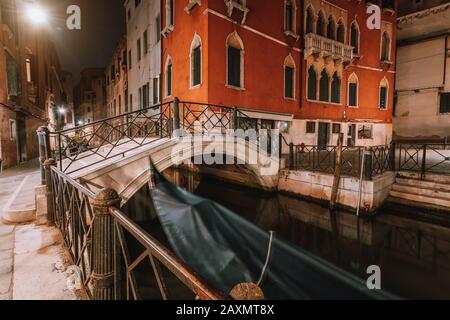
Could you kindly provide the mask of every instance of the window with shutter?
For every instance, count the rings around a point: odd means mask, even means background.
[[[293,86],[294,78],[293,80],[294,74],[294,70],[292,67],[286,66],[285,67],[285,98],[294,98],[294,90]]]
[[[228,48],[228,85],[234,86],[237,87],[241,87],[241,79],[240,81],[241,75],[241,50],[238,49],[230,46]]]

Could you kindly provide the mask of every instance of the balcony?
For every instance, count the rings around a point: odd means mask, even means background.
[[[337,41],[320,36],[315,34],[310,33],[305,36],[305,58],[312,55],[326,59],[330,59],[334,60],[337,64],[341,63],[346,64],[350,64],[353,58],[353,47]]]

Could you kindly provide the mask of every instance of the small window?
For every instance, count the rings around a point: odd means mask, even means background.
[[[331,102],[334,103],[341,103],[341,80],[336,71],[333,75],[331,86]]]
[[[316,100],[317,98],[317,75],[315,70],[313,66],[311,66],[308,71],[308,99],[311,100]]]
[[[200,85],[201,81],[201,47],[199,46],[193,50],[193,86],[195,86]]]
[[[358,55],[359,53],[359,39],[360,35],[359,34],[359,30],[357,25],[354,21],[351,26],[350,37],[350,44],[353,48],[353,50],[354,54]]]
[[[194,87],[198,86],[201,84],[202,62],[202,51],[201,40],[200,38],[196,33],[191,44],[190,61],[191,65],[190,82],[191,88]]]
[[[141,44],[141,39],[138,39],[137,42],[137,61],[140,61],[142,56],[142,52],[141,49],[142,51]]]
[[[153,78],[153,104],[158,104],[160,102],[159,97],[159,78]]]
[[[314,31],[314,14],[310,6],[307,10],[306,13],[306,23],[305,34],[313,33]]]
[[[440,96],[440,112],[441,114],[450,113],[450,92],[448,93],[441,93]]]
[[[285,98],[289,98],[293,99],[294,97],[294,68],[293,68],[289,66],[285,66]]]
[[[241,56],[241,50],[230,46],[228,48],[228,85],[234,86],[237,87],[241,87],[240,75],[241,71],[241,62],[240,64]]]
[[[320,92],[319,97],[320,95],[320,101],[324,102],[328,102],[329,100],[329,77],[327,71],[324,69],[322,70],[320,81]]]
[[[128,52],[128,65],[130,71],[132,67],[132,54],[130,49]]]
[[[358,105],[357,96],[358,98],[358,84],[356,83],[349,83],[349,106],[352,107],[357,107]]]
[[[358,129],[358,138],[364,140],[372,139],[373,137],[373,126],[371,125],[360,125]]]
[[[325,21],[325,17],[324,17],[322,12],[320,12],[317,21],[316,30],[317,34],[321,36],[325,36],[325,25],[326,25]]]
[[[155,22],[156,28],[156,42],[158,43],[161,39],[161,18],[159,14],[156,18],[156,24]]]
[[[173,68],[172,63],[170,60],[169,62],[166,69],[166,93],[167,97],[170,97],[172,94],[172,76]]]
[[[144,54],[148,53],[149,49],[148,35],[148,31],[146,30],[143,35],[144,45]]]
[[[295,30],[296,26],[295,19],[296,19],[295,14],[296,9],[295,8],[295,3],[291,0],[286,0],[285,5],[285,31],[295,34]]]
[[[314,122],[307,122],[306,125],[306,133],[308,134],[312,134],[316,133],[316,123]]]
[[[340,134],[341,132],[341,124],[333,124],[332,129],[333,134]]]
[[[334,40],[335,40],[335,28],[336,30],[335,22],[332,16],[330,16],[328,22],[327,34],[327,38]]]
[[[387,32],[384,32],[382,36],[382,44],[381,60],[384,61],[390,61],[390,57],[391,43],[389,35],[388,36]]]
[[[16,120],[10,119],[9,122],[10,126],[9,130],[10,128],[10,139],[12,140],[16,140],[17,134]]]
[[[387,108],[388,90],[389,89],[385,86],[381,86],[380,89],[380,104],[379,108],[383,110],[386,110]]]

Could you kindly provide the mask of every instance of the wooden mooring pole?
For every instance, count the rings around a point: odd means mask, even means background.
[[[330,212],[334,212],[337,203],[339,188],[341,177],[342,158],[343,144],[344,137],[343,133],[340,133],[339,135],[337,148],[336,153],[334,179],[330,203]]]

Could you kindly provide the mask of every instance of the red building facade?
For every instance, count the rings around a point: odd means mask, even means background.
[[[280,126],[286,130],[285,135],[291,142],[311,145],[335,145],[339,133],[344,133],[346,145],[378,145],[389,143],[392,138],[392,114],[394,98],[396,8],[393,1],[304,0],[279,0],[275,1],[229,0],[222,1],[206,0],[163,0],[162,12],[163,40],[162,58],[163,76],[163,97],[166,102],[176,97],[182,100],[234,106],[252,110],[252,117],[260,121],[272,121],[274,127]],[[381,28],[369,29],[368,20],[376,18],[380,12]],[[378,10],[367,12],[372,3],[378,4]]]

